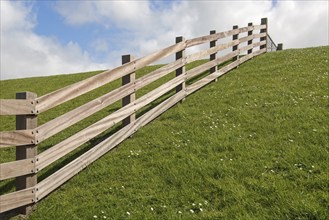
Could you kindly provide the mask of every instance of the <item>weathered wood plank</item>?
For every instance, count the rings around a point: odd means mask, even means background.
[[[218,33],[211,35],[204,36],[192,39],[186,41],[186,47],[190,47],[198,45],[212,41],[220,39],[240,33],[239,32],[239,30],[229,30],[231,31],[227,31]]]
[[[47,166],[88,141],[118,123],[123,119],[155,100],[163,95],[184,81],[184,74],[171,80],[152,91],[141,97],[134,102],[127,105],[121,108],[115,112],[108,116],[93,124],[65,140],[41,153],[38,155],[36,163],[36,169],[41,170]]]
[[[30,100],[26,100],[6,99],[0,99],[0,115],[23,115],[36,114],[35,105],[36,101],[32,99]]]
[[[33,157],[32,159],[28,158],[30,159],[26,159],[9,162],[0,164],[0,180],[16,177],[33,173],[35,173],[35,163]]]
[[[218,65],[226,61],[227,61],[233,57],[238,55],[239,53],[239,51],[236,51],[232,52],[216,59],[217,60],[210,61],[204,64],[198,66],[186,72],[187,76],[187,80],[188,79],[192,78],[198,75],[212,67],[216,65]]]
[[[254,34],[253,36],[255,37],[253,39],[259,38],[266,37],[266,33],[262,33],[258,34]]]
[[[113,81],[122,77],[145,66],[154,62],[162,58],[166,57],[179,51],[186,47],[186,42],[181,42],[144,57],[134,60],[134,61],[110,70],[105,71],[99,74],[84,80],[78,82],[58,90],[42,96],[37,99],[37,108],[39,112],[43,112],[47,110],[79,96]]]
[[[258,30],[266,28],[266,25],[253,25],[254,29],[254,30]]]
[[[39,143],[65,129],[82,120],[99,111],[103,109],[126,96],[139,89],[157,80],[184,65],[184,61],[185,60],[181,59],[166,65],[136,80],[135,83],[130,83],[116,89],[100,97],[85,104],[50,121],[40,126],[36,129],[38,132],[36,138]]]
[[[35,202],[35,192],[34,188],[28,188],[26,189],[7,194],[0,196],[0,213],[1,213],[17,208],[22,206],[31,204]]]
[[[240,43],[243,43],[251,40],[255,38],[254,37],[253,35],[249,35],[244,37],[243,37],[239,39]]]
[[[239,44],[239,40],[234,40],[236,41],[231,41],[227,43],[221,44],[218,45],[209,49],[198,52],[187,56],[186,59],[186,63],[190,63],[194,61],[198,60],[210,55],[211,54],[215,53],[228,48]]]
[[[33,144],[35,143],[35,134],[33,130],[17,130],[15,131],[8,131],[0,132],[0,148],[8,147],[13,146],[19,146]]]
[[[40,199],[44,198],[46,196],[58,187],[67,181],[90,164],[115,147],[124,140],[130,136],[134,133],[141,127],[145,125],[160,115],[165,111],[174,105],[185,97],[184,91],[182,91],[169,98],[136,120],[134,124],[130,124],[126,126],[114,134],[113,135],[82,155],[41,182],[37,186],[39,190],[36,192],[36,196]]]

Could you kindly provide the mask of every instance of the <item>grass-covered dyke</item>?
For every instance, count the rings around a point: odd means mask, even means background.
[[[266,54],[253,59],[190,96],[182,103],[177,105],[138,132],[115,149],[98,160],[39,203],[29,219],[92,219],[96,218],[120,219],[329,219],[329,213],[329,131],[329,90],[329,47],[308,48],[310,49],[289,50]],[[0,81],[1,98],[14,98],[16,91],[34,91],[40,96],[47,93],[98,73],[98,72],[26,79]],[[39,116],[40,125],[120,85],[119,81],[112,83],[55,108]],[[102,118],[121,106],[118,102],[44,142],[39,147],[40,152]],[[41,172],[39,176],[39,182],[99,141],[104,137],[100,137],[85,145]],[[0,130],[15,130],[14,117],[1,117]],[[0,162],[6,162],[14,160],[13,148],[1,149]],[[1,195],[14,190],[11,180],[0,182]],[[139,92],[138,96],[142,95],[174,76],[171,74]],[[136,75],[142,75],[159,66],[155,66],[141,69]],[[118,126],[102,135],[106,137]]]

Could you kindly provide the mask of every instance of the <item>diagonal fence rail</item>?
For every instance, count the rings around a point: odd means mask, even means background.
[[[0,100],[0,115],[16,115],[16,131],[4,131],[0,133],[0,149],[15,146],[16,150],[16,161],[9,162],[0,164],[0,181],[16,177],[16,191],[11,193],[0,196],[0,213],[19,208],[21,213],[25,214],[31,211],[31,206],[48,195],[90,164],[115,147],[138,130],[189,95],[217,79],[224,74],[256,56],[269,52],[268,45],[273,43],[267,32],[268,28],[267,19],[263,18],[260,25],[254,25],[250,23],[245,27],[233,26],[232,30],[218,33],[211,31],[209,35],[186,40],[182,37],[177,37],[175,44],[144,57],[135,59],[130,55],[123,56],[123,65],[68,86],[40,97],[31,92],[17,93],[16,100]],[[118,79],[122,79],[122,86],[107,93],[41,125],[37,125],[37,115]],[[122,99],[122,107],[98,121],[42,152],[37,154],[37,145],[73,125]],[[122,122],[124,126],[86,152],[38,183],[37,176],[39,172],[110,128]],[[143,67],[169,56],[176,56],[174,61],[136,79],[135,72]],[[135,95],[137,91],[175,71],[175,77],[151,91],[136,99]],[[136,112],[167,94],[171,95],[155,107],[136,118]],[[184,67],[189,63],[209,57],[209,61],[187,71]],[[186,54],[186,49],[208,43],[210,48],[190,54]],[[190,84],[190,82],[197,77],[202,78]],[[227,40],[221,43],[221,39]]]

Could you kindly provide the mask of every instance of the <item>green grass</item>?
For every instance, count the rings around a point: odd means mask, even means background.
[[[190,96],[182,103],[177,105],[122,143],[114,150],[105,155],[40,202],[29,219],[94,219],[95,214],[99,219],[106,215],[108,219],[329,219],[329,89],[329,47],[313,48],[281,51],[260,56],[246,63]],[[14,98],[15,92],[29,90],[41,95],[95,74],[89,73],[16,80],[1,81],[1,98]],[[115,87],[121,83],[117,81],[40,115],[39,125],[100,95]],[[48,148],[108,114],[121,105],[117,103],[90,117],[39,145],[39,152]],[[91,141],[39,174],[39,181],[67,163],[75,155],[79,155],[94,145]],[[14,130],[14,117],[1,117],[1,130]],[[10,161],[14,159],[14,151],[9,148],[1,151],[0,162]],[[12,180],[0,183],[1,194],[13,191]],[[173,76],[172,74],[141,91],[139,96],[156,87]],[[142,75],[159,66],[142,69],[137,74]],[[113,129],[102,135],[110,135]],[[194,62],[189,68],[199,64]]]

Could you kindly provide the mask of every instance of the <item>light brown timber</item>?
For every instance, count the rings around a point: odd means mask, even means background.
[[[0,115],[25,115],[36,114],[35,105],[36,101],[32,99],[27,100],[7,99],[0,99]]]
[[[34,144],[35,142],[35,131],[33,130],[17,130],[15,131],[6,131],[0,132],[0,148],[8,147],[13,146],[18,146]]]
[[[0,196],[0,213],[2,213],[19,207],[27,205],[32,204],[35,202],[35,189],[32,187],[25,189],[15,192],[3,195]]]
[[[1,163],[0,166],[0,180],[16,177],[24,175],[31,174],[35,173],[35,163],[34,158],[30,159],[17,160],[15,161],[5,163]]]

